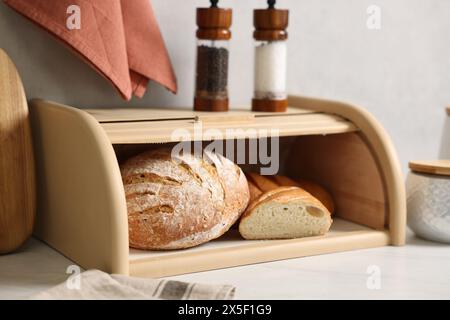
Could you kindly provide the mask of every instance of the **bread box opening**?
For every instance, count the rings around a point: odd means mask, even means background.
[[[215,150],[240,166],[244,172],[254,172],[287,176],[294,179],[305,179],[318,183],[330,192],[336,205],[335,219],[341,219],[371,228],[381,230],[387,227],[386,218],[387,211],[383,181],[376,162],[370,150],[358,132],[351,132],[339,134],[296,136],[262,139],[237,139],[214,141]],[[178,143],[159,143],[155,144],[113,144],[119,165],[131,157],[146,151],[162,148],[172,148]],[[188,143],[190,150],[197,148],[203,150],[211,146],[212,141],[197,141]]]

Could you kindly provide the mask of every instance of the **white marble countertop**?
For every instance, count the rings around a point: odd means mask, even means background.
[[[421,240],[409,234],[408,245],[404,247],[385,247],[281,261],[179,276],[170,278],[182,281],[222,284],[231,284],[237,287],[236,299],[450,299],[450,246]],[[0,299],[22,299],[60,283],[67,278],[66,268],[73,263],[38,240],[31,239],[20,252],[0,257]],[[378,282],[377,277],[378,270],[380,276]]]

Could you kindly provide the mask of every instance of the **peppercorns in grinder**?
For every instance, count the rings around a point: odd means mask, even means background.
[[[197,8],[197,23],[198,27],[197,34],[198,41],[197,46],[196,82],[194,105],[194,110],[199,111],[228,111],[229,104],[228,95],[228,82],[229,50],[228,45],[231,38],[231,32],[229,29],[232,23],[232,10],[217,7],[218,0],[211,0],[211,8]]]

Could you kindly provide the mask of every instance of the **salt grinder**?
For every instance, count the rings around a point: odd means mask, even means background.
[[[211,8],[197,8],[197,23],[198,27],[197,34],[197,54],[196,77],[196,84],[194,104],[194,110],[199,111],[228,111],[229,104],[228,93],[229,41],[231,38],[232,10],[217,7],[218,0],[211,0]]]
[[[254,34],[254,38],[256,42],[255,55],[254,96],[252,103],[252,107],[253,111],[271,112],[286,112],[288,104],[286,89],[287,49],[287,42],[288,34],[286,30],[288,26],[289,16],[289,10],[274,9],[276,1],[268,1],[268,8],[254,10],[254,23],[255,29]]]

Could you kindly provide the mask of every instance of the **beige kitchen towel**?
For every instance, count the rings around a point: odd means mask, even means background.
[[[235,288],[228,285],[209,285],[194,283],[187,283],[176,281],[160,279],[148,279],[136,278],[119,275],[112,275],[96,270],[91,270],[80,274],[79,276],[72,276],[65,282],[55,287],[31,297],[32,300],[115,300],[123,299],[142,300],[230,300],[234,298]]]

